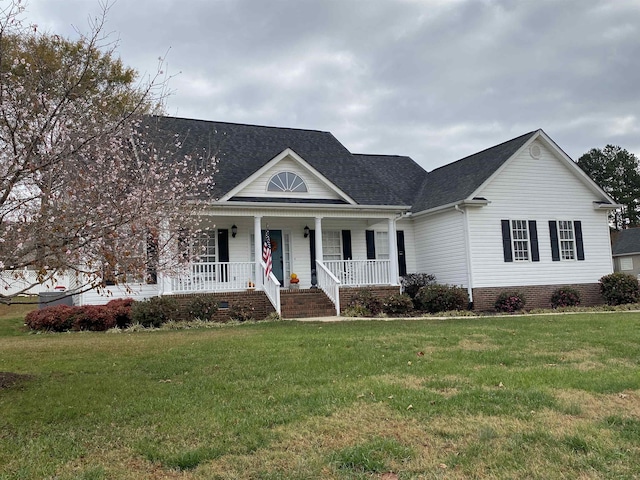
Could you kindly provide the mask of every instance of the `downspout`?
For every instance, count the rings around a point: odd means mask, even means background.
[[[473,309],[473,277],[471,259],[471,253],[469,237],[468,215],[466,211],[460,208],[459,204],[456,204],[454,207],[456,211],[460,212],[464,217],[463,223],[464,229],[464,238],[466,258],[467,270],[467,288],[469,299],[469,309]]]

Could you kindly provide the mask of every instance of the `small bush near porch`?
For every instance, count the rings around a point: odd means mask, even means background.
[[[18,314],[2,313],[0,325],[0,478],[7,479],[273,478],[336,479],[367,478],[633,478],[640,469],[640,360],[637,342],[640,320],[636,312],[438,320],[378,321],[373,320],[336,323],[271,322],[203,330],[103,333],[29,334],[20,330],[24,313]]]

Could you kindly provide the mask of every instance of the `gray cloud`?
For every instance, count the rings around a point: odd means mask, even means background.
[[[122,60],[144,73],[154,73],[158,58],[170,49],[166,66],[170,74],[178,74],[170,81],[174,93],[167,103],[168,114],[225,121],[329,130],[353,152],[410,155],[428,170],[539,127],[544,129],[574,160],[593,147],[614,143],[640,155],[640,66],[640,0],[507,1],[491,0],[331,0],[322,2],[298,0],[120,0],[111,7],[107,27],[119,36]],[[71,23],[85,30],[87,14],[100,11],[97,2],[78,0],[29,0],[28,19],[58,34],[74,35]]]

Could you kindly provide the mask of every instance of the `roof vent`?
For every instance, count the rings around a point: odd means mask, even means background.
[[[531,157],[535,159],[539,159],[541,154],[541,150],[539,146],[536,144],[532,144],[529,149]]]

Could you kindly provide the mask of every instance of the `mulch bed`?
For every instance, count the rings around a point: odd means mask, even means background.
[[[9,388],[15,386],[20,383],[29,380],[34,377],[31,375],[19,374],[8,372],[0,372],[0,390]]]

